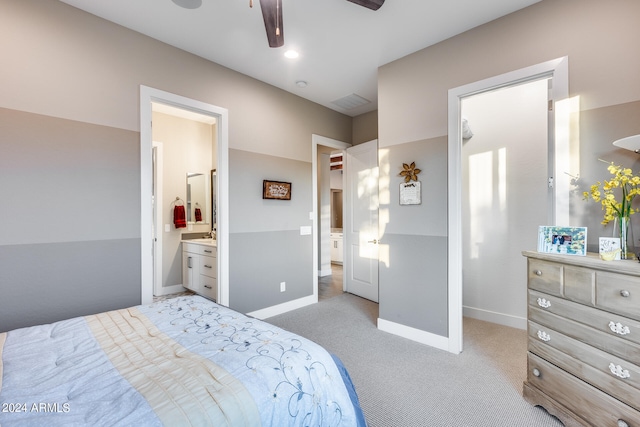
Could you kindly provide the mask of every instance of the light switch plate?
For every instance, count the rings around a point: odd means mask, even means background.
[[[312,227],[310,226],[301,226],[300,229],[300,235],[310,235],[312,231]]]

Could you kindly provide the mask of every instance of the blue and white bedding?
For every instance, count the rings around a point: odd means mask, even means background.
[[[141,306],[11,331],[0,335],[0,426],[161,426],[366,426],[349,377],[341,363],[317,344],[267,323],[243,315],[198,296],[186,296]]]

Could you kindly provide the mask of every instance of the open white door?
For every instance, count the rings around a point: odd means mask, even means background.
[[[345,258],[344,267],[345,277],[344,290],[367,299],[377,302],[379,297],[378,276],[378,210],[379,206],[378,191],[378,140],[366,142],[346,149],[344,221],[343,228]]]

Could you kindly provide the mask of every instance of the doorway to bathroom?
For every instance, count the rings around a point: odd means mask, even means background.
[[[217,240],[218,302],[223,305],[229,305],[229,286],[228,279],[229,265],[228,228],[228,111],[223,108],[145,86],[140,87],[141,178],[141,299],[143,304],[151,303],[154,295],[154,277],[155,273],[154,268],[156,257],[153,251],[157,234],[167,235],[167,225],[171,234],[172,227],[167,209],[163,209],[163,219],[154,227],[154,208],[153,185],[154,169],[153,128],[153,104],[163,105],[192,114],[196,114],[216,119],[217,159],[216,170],[216,193]],[[186,189],[187,181],[186,176],[174,184]],[[168,182],[163,183],[166,194]],[[210,169],[204,172],[207,176],[211,173]],[[171,201],[165,198],[164,205]],[[169,163],[164,162],[165,170]]]

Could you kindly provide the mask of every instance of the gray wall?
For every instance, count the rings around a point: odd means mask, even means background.
[[[380,185],[380,213],[381,223],[380,232],[379,295],[379,317],[394,322],[441,335],[447,335],[447,291],[441,284],[447,279],[447,225],[446,221],[447,207],[447,166],[446,162],[447,142],[444,137],[434,140],[416,141],[381,149],[379,153],[380,170],[389,180],[382,179]],[[405,179],[399,175],[404,163],[416,162],[416,166],[423,171],[418,176],[421,186],[421,205],[399,205],[399,186]]]
[[[251,312],[313,294],[312,235],[300,235],[300,226],[313,226],[308,214],[312,211],[312,195],[311,191],[312,163],[287,159],[239,150],[229,150],[230,172],[230,215],[232,219],[229,238],[230,254],[230,307],[242,312]],[[292,182],[291,200],[276,200],[262,199],[262,185],[264,180]],[[280,292],[280,282],[286,282],[286,292]]]
[[[133,305],[140,303],[140,268],[139,137],[136,132],[0,108],[0,197],[4,217],[0,224],[0,331]]]
[[[4,64],[0,69],[0,118],[3,127],[0,136],[0,204],[11,220],[2,220],[0,236],[0,330],[132,305],[140,302],[140,109],[140,84],[229,109],[229,143],[231,148],[309,164],[311,160],[311,134],[317,134],[344,141],[351,141],[351,118],[57,1],[27,0],[2,0],[0,49]],[[274,215],[272,206],[258,204],[245,216],[242,212],[243,202],[233,197],[230,208],[232,233],[294,231],[311,211],[310,196],[306,196],[303,219]],[[246,281],[239,295],[251,294],[250,288],[271,293],[267,300],[294,300],[301,291],[281,292],[277,289]],[[34,263],[24,258],[26,248],[38,246],[37,256],[44,244],[51,245],[50,258]],[[304,198],[311,190],[309,165],[308,181],[294,181],[294,196]],[[296,260],[302,248],[296,245],[279,247],[281,257]],[[272,179],[278,178],[266,165],[256,163],[251,171]],[[262,260],[243,257],[244,270],[252,271],[254,261],[261,269]],[[232,172],[240,174],[246,172],[246,165],[231,161]],[[287,221],[271,229],[253,227],[269,221]],[[231,238],[232,253],[243,253],[243,247]],[[237,270],[233,270],[230,277],[232,302],[234,281]],[[299,285],[306,289],[312,277],[309,257],[309,279]],[[37,311],[32,315],[25,314],[25,308]],[[255,185],[261,188],[262,176]]]
[[[448,91],[453,88],[564,56],[569,58],[570,96],[580,96],[580,182],[571,195],[571,225],[588,225],[589,242],[594,243],[603,231],[600,225],[601,213],[598,206],[585,206],[581,191],[589,185],[607,177],[606,166],[596,159],[603,157],[637,169],[638,156],[628,151],[616,149],[611,145],[613,140],[640,132],[638,105],[640,101],[640,55],[631,54],[640,35],[637,18],[640,14],[640,2],[633,0],[620,0],[612,3],[595,0],[544,0],[534,5],[386,65],[379,69],[379,142],[381,150],[395,151],[397,146],[426,140],[428,144],[446,144]],[[380,273],[380,317],[445,336],[446,313],[439,311],[435,319],[427,319],[424,313],[438,309],[430,294],[416,292],[413,306],[389,305],[383,294],[396,287],[424,281],[423,271],[416,270],[405,275],[402,285],[393,275]],[[446,177],[425,167],[422,178],[432,189],[435,182],[444,189],[447,184]],[[425,244],[422,260],[430,262],[433,253],[446,250],[438,240]],[[446,275],[429,279],[435,295],[444,295],[447,290]],[[402,241],[388,248],[390,252],[400,258],[414,256]],[[409,230],[422,228],[428,218],[408,218],[403,227]],[[396,170],[381,169],[381,181],[395,179]],[[448,162],[446,152],[440,152],[437,157],[429,160],[444,165]],[[447,216],[446,209],[442,209],[434,220],[442,225]],[[429,201],[444,205],[447,198],[429,195]],[[544,203],[544,201],[523,200],[523,203]],[[402,219],[392,217],[393,224]]]

